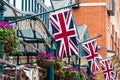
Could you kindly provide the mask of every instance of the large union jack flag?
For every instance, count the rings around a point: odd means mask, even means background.
[[[90,41],[83,43],[82,46],[86,53],[86,58],[87,56],[88,63],[90,67],[90,70],[93,71],[100,69],[99,68],[99,60],[98,56],[97,45],[96,40],[90,40]]]
[[[69,8],[68,10],[63,10],[55,13],[49,16],[50,21],[51,23],[52,29],[54,36],[54,38],[57,44],[57,47],[59,51],[59,57],[62,58],[66,56],[70,56],[76,54],[78,54],[78,51],[76,37],[76,32],[75,25],[72,18],[72,12]]]
[[[101,61],[103,73],[104,73],[105,80],[116,80],[116,75],[114,71],[113,72],[113,68],[110,60],[108,59],[103,60]]]

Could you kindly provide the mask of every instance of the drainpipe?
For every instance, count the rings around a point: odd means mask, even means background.
[[[4,16],[3,18],[4,10],[4,6],[2,2],[0,0],[0,21],[4,21]],[[3,57],[2,50],[3,48],[1,47],[4,47],[0,45],[0,56],[1,60]],[[0,64],[0,74],[4,73],[3,72],[3,66],[4,65]]]

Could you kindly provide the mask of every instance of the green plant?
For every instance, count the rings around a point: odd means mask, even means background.
[[[101,80],[99,78],[95,77],[94,76],[93,80]]]
[[[73,80],[77,77],[78,71],[78,69],[73,67],[70,67],[63,69],[64,75],[64,79],[67,80]]]
[[[90,78],[86,78],[86,80],[93,80]]]
[[[101,80],[96,77],[92,78],[88,78],[85,80]]]
[[[77,76],[78,78],[78,80],[86,80],[86,78],[84,74],[80,72],[79,72]]]
[[[76,76],[78,72],[78,69],[73,67],[68,67],[70,68],[67,68],[63,70],[65,75],[68,76],[72,76],[72,75]]]
[[[48,68],[54,65],[54,60],[52,54],[53,53],[47,53],[41,52],[35,56],[36,60],[37,63],[39,67],[46,68]]]
[[[41,52],[39,53],[35,56],[36,60],[40,61],[44,61],[46,59],[53,59],[52,53],[47,53]]]
[[[63,65],[64,65],[62,61],[60,61],[56,60],[54,64],[55,69],[57,67],[61,68]]]
[[[12,28],[14,27],[7,22],[0,22],[0,45],[3,45],[4,47],[4,52],[2,53],[13,53],[11,52],[16,51],[16,49],[20,44],[20,42],[16,34],[17,34],[17,31],[14,29]]]

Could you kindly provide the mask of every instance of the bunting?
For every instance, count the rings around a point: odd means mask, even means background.
[[[72,18],[72,12],[69,8],[68,10],[62,10],[58,12],[54,12],[56,13],[50,15],[49,17],[52,28],[53,33],[55,41],[56,41],[57,45],[57,49],[59,50],[58,53],[59,51],[59,56],[60,58],[67,57],[72,55],[76,55],[74,54],[78,55],[77,41],[76,38],[76,31],[74,22]]]
[[[113,67],[110,60],[108,59],[103,60],[101,61],[102,69],[104,74],[105,80],[116,80],[116,75],[113,69]]]
[[[87,56],[88,63],[90,67],[91,71],[99,70],[99,60],[98,53],[96,40],[94,39],[95,40],[91,40],[82,44],[82,46],[86,53],[86,58]]]

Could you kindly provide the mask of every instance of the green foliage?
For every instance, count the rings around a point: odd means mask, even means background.
[[[77,76],[78,80],[101,80],[96,77],[90,78],[86,78],[86,77],[83,73],[79,72]]]
[[[101,80],[96,77],[94,77],[93,80]]]
[[[75,71],[69,68],[64,70],[63,69],[64,73],[65,76],[77,75],[78,72]]]
[[[78,80],[86,80],[86,78],[84,74],[80,72],[78,74]]]
[[[82,78],[77,80],[101,80],[96,77],[93,78]]]
[[[90,78],[86,78],[86,80],[93,80]]]
[[[62,61],[55,61],[54,66],[57,67],[62,67],[64,65]]]
[[[65,75],[70,75],[74,73],[72,70],[68,70],[64,71]]]
[[[17,48],[20,44],[20,42],[16,34],[17,34],[16,31],[17,30],[10,29],[6,29],[8,28],[2,29],[0,27],[0,45],[3,45],[4,47],[4,53],[11,53],[11,52],[16,50],[16,46]]]

